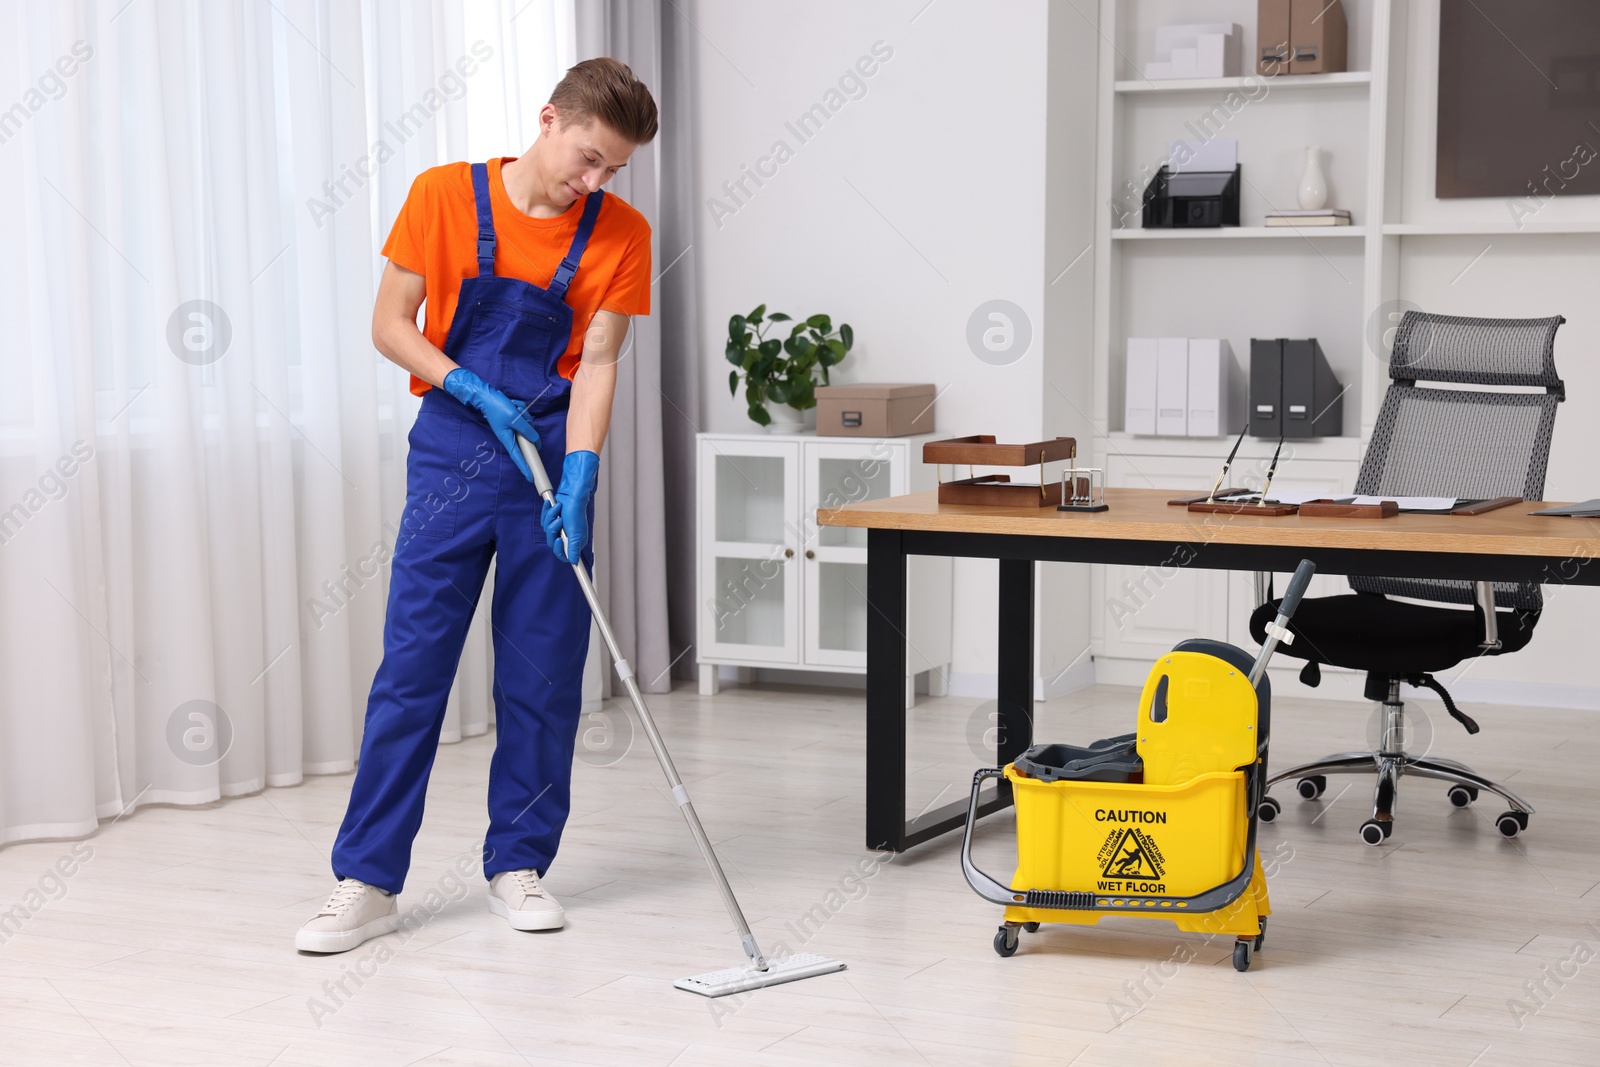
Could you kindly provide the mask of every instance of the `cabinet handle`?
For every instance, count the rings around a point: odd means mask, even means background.
[[[785,558],[793,558],[795,554],[794,550],[791,548],[785,548]]]
[[[808,549],[805,553],[806,559],[815,559],[815,551]]]

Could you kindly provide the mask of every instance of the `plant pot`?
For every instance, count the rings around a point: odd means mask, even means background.
[[[804,432],[808,427],[815,427],[815,408],[801,411],[786,404],[772,404],[767,409],[772,421],[766,428],[767,432],[773,434],[791,434]]]

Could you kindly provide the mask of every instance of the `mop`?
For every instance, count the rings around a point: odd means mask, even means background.
[[[571,565],[646,735],[670,787],[672,797],[682,813],[700,851],[717,884],[728,913],[740,935],[743,949],[749,960],[748,964],[685,978],[675,982],[673,987],[709,997],[718,997],[839,971],[847,967],[843,962],[812,953],[792,953],[776,960],[768,960],[760,949],[653,720],[630,667],[602,609],[592,582],[580,559]],[[554,503],[553,487],[535,447],[519,434],[517,443],[533,474],[536,487],[543,500]],[[560,534],[564,553],[568,542],[564,531]]]

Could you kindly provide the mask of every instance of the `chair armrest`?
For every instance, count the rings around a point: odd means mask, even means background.
[[[1493,583],[1479,580],[1475,585],[1476,602],[1483,614],[1484,622],[1484,632],[1480,647],[1487,649],[1498,649],[1503,646],[1498,636],[1497,619]]]

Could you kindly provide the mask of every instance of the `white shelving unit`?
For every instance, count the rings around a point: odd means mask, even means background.
[[[1125,345],[1129,336],[1227,337],[1245,378],[1251,337],[1317,337],[1345,386],[1343,436],[1288,443],[1275,484],[1282,488],[1348,491],[1354,484],[1363,439],[1381,395],[1378,357],[1367,350],[1365,323],[1386,296],[1381,225],[1385,212],[1386,119],[1389,107],[1389,28],[1394,16],[1389,0],[1343,0],[1352,35],[1349,73],[1146,82],[1140,75],[1158,25],[1189,20],[1235,21],[1242,29],[1247,70],[1254,69],[1255,0],[1200,7],[1192,0],[1101,0],[1097,197],[1094,337],[1096,454],[1112,485],[1207,489],[1228,446],[1226,439],[1140,437],[1122,431]],[[1105,567],[1092,575],[1097,678],[1138,684],[1150,661],[1182,637],[1199,634],[1248,643],[1243,629],[1254,594],[1253,576],[1216,571]],[[1143,189],[1175,139],[1237,139],[1242,169],[1241,226],[1202,230],[1139,229]],[[1268,210],[1297,207],[1296,190],[1307,144],[1321,145],[1332,205],[1351,209],[1356,224],[1348,227],[1266,227]],[[1234,471],[1258,480],[1277,442],[1247,440]]]
[[[756,433],[698,435],[698,657],[701,694],[717,693],[719,665],[863,674],[866,667],[866,531],[817,526],[817,508],[934,489],[934,469],[920,462],[920,444],[936,435],[876,439]],[[916,675],[926,671],[929,694],[942,696],[947,686],[951,643],[952,565],[948,558],[913,557],[908,565],[907,706],[914,704]]]
[[[1251,337],[1317,337],[1345,386],[1343,437],[1294,442],[1274,484],[1284,489],[1351,490],[1388,378],[1379,337],[1394,324],[1383,320],[1400,299],[1402,270],[1411,251],[1423,259],[1446,243],[1475,235],[1501,243],[1561,234],[1585,241],[1600,233],[1600,219],[1575,219],[1575,203],[1550,209],[1549,217],[1511,221],[1502,205],[1438,201],[1428,194],[1433,132],[1425,106],[1407,116],[1406,88],[1436,81],[1438,0],[1342,0],[1350,27],[1350,72],[1339,74],[1149,82],[1139,76],[1159,24],[1232,20],[1241,26],[1247,58],[1256,44],[1256,0],[1100,0],[1094,339],[1093,343],[1095,452],[1112,485],[1208,489],[1228,440],[1144,437],[1122,432],[1125,347],[1128,336],[1227,337],[1245,374]],[[1097,678],[1139,684],[1151,658],[1169,649],[1175,636],[1210,635],[1241,641],[1254,592],[1252,576],[1220,572],[1096,567],[1091,578]],[[1198,231],[1138,229],[1143,187],[1174,139],[1238,139],[1243,181],[1240,227]],[[1332,205],[1351,209],[1356,226],[1267,229],[1266,210],[1298,207],[1295,191],[1307,144],[1322,145]],[[1276,442],[1247,440],[1234,471],[1263,468]],[[1323,592],[1345,591],[1342,580],[1318,578]],[[1419,173],[1403,183],[1406,160]]]

